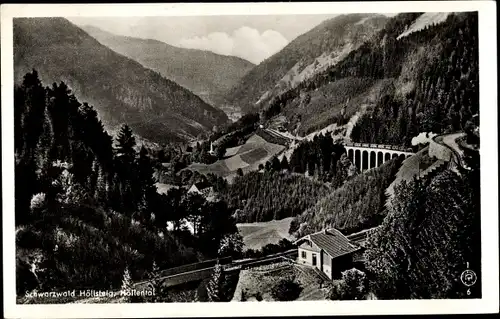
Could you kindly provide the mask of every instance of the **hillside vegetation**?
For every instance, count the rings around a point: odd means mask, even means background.
[[[206,164],[194,163],[188,166],[187,169],[199,172],[205,174],[212,173],[224,177],[235,175],[237,171],[241,169],[245,173],[257,170],[260,165],[262,165],[268,161],[273,157],[283,151],[285,147],[281,145],[268,142],[257,134],[254,134],[240,147],[234,155],[226,159],[219,160],[211,164]]]
[[[381,166],[347,180],[342,186],[318,200],[316,204],[311,207],[295,218],[291,223],[290,230],[297,238],[323,229],[332,227],[340,230],[345,234],[351,233],[376,226],[382,222],[386,213],[384,209],[386,197],[385,191],[392,181],[400,165],[400,159],[395,159],[385,163]]]
[[[207,202],[202,196],[188,195],[177,189],[170,189],[166,195],[158,194],[155,185],[151,155],[144,146],[137,153],[134,148],[136,143],[129,126],[122,126],[114,147],[112,138],[103,128],[96,111],[88,103],[81,104],[63,82],[43,88],[36,71],[25,75],[22,85],[15,87],[14,105],[15,135],[15,181],[19,187],[15,187],[15,206],[17,273],[17,294],[23,296],[26,291],[66,291],[70,289],[118,289],[124,277],[134,280],[143,279],[156,267],[167,268],[218,256],[224,236],[237,233],[235,222],[224,202]],[[194,234],[183,230],[182,222],[187,219],[194,225]],[[169,221],[176,225],[172,231],[165,230]],[[233,238],[231,242],[236,243],[239,239]]]
[[[296,86],[319,71],[341,60],[350,52],[358,47],[364,42],[369,39],[383,27],[387,19],[385,16],[372,14],[350,14],[348,15],[341,15],[323,22],[316,27],[295,39],[280,51],[258,65],[245,75],[237,86],[228,93],[227,98],[228,103],[237,104],[241,106],[244,112],[249,112],[260,108],[276,95]]]
[[[164,77],[171,80],[188,89],[203,99],[208,103],[215,106],[220,106],[222,97],[249,71],[253,68],[254,64],[238,57],[221,55],[206,51],[191,49],[179,48],[156,40],[135,38],[116,35],[88,25],[80,27],[104,45],[121,54],[140,63],[144,66],[159,73]]]
[[[445,21],[413,32],[403,37],[397,38],[422,14],[418,13],[404,13],[390,19],[382,30],[355,50],[351,52],[340,62],[271,100],[264,110],[271,115],[286,113],[291,122],[301,122],[301,130],[305,132],[333,123],[343,124],[356,111],[368,106],[352,131],[351,138],[355,141],[378,143],[409,145],[412,138],[420,132],[439,132],[459,130],[478,110],[477,13],[462,13],[450,14]],[[321,113],[308,112],[313,109]]]
[[[236,177],[233,183],[223,192],[222,197],[228,204],[231,209],[237,209],[235,218],[240,222],[261,222],[295,216],[299,214],[316,203],[317,199],[329,192],[329,188],[322,183],[308,179],[302,175],[279,172],[274,170],[267,170],[264,172],[252,172],[240,177]]]
[[[399,71],[398,88],[379,102],[372,112],[365,114],[358,122],[352,133],[352,137],[355,141],[409,145],[416,132],[430,132],[439,133],[463,130],[468,120],[479,111],[478,42],[477,13],[450,14],[444,23],[412,33],[396,41],[394,50],[398,52],[408,52],[406,61],[395,62],[393,67]]]
[[[223,112],[210,106],[186,89],[133,61],[111,50],[65,19],[61,18],[15,18],[14,23],[14,62],[15,78],[17,82],[21,81],[23,76],[34,68],[39,71],[42,82],[46,85],[62,80],[69,86],[78,98],[87,101],[96,107],[100,118],[107,127],[112,128],[126,122],[137,133],[147,139],[158,142],[189,139],[201,133],[212,130],[213,126],[226,123],[227,117]]]
[[[377,297],[381,299],[419,299],[442,298],[481,298],[481,248],[480,195],[478,157],[471,166],[475,168],[470,171],[464,171],[459,175],[449,169],[432,178],[426,178],[409,182],[404,181],[397,187],[387,215],[380,229],[369,240],[365,256],[367,260],[366,267]],[[468,291],[459,279],[462,272],[468,268],[473,270],[478,274],[477,283]]]

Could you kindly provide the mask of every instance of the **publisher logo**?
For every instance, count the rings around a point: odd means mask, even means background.
[[[475,272],[469,269],[463,271],[460,278],[462,282],[465,286],[469,287],[473,286],[476,282],[477,280],[477,276]]]

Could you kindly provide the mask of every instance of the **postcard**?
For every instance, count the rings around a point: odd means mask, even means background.
[[[8,318],[279,316],[476,313],[498,312],[498,200],[496,32],[495,2],[487,1],[440,1],[434,2],[376,2],[160,4],[2,4],[2,200],[3,204],[4,316]]]

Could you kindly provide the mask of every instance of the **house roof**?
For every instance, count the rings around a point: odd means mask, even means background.
[[[372,228],[363,230],[356,233],[353,233],[347,236],[346,237],[352,242],[354,242],[360,245],[364,245],[369,235],[374,232],[380,228],[380,226],[377,226]]]
[[[209,183],[204,181],[202,181],[192,184],[199,190],[200,190],[210,187],[210,184]]]
[[[361,248],[354,244],[338,230],[331,228],[332,229],[325,230],[315,233],[306,236],[298,240],[297,242],[304,240],[309,240],[321,249],[323,249],[327,253],[333,258],[335,258],[346,254],[351,253]]]

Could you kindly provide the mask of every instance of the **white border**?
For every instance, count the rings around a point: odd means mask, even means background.
[[[414,314],[473,313],[498,312],[499,299],[498,284],[498,186],[497,129],[496,18],[495,1],[431,1],[425,2],[280,3],[186,4],[129,4],[53,5],[30,4],[18,5],[10,4],[1,6],[2,116],[2,165],[3,215],[4,317],[9,318],[37,318],[134,317],[153,316],[183,317],[196,316],[204,317],[219,316],[261,316],[359,314]],[[14,173],[13,116],[13,64],[12,17],[30,16],[35,17],[56,16],[163,16],[232,15],[302,14],[348,13],[361,12],[385,13],[396,12],[424,12],[436,12],[479,11],[480,105],[481,134],[482,138],[481,159],[482,174],[481,201],[483,298],[479,300],[453,300],[341,301],[268,302],[254,303],[223,303],[111,304],[19,305],[15,304],[15,290],[14,199]]]

